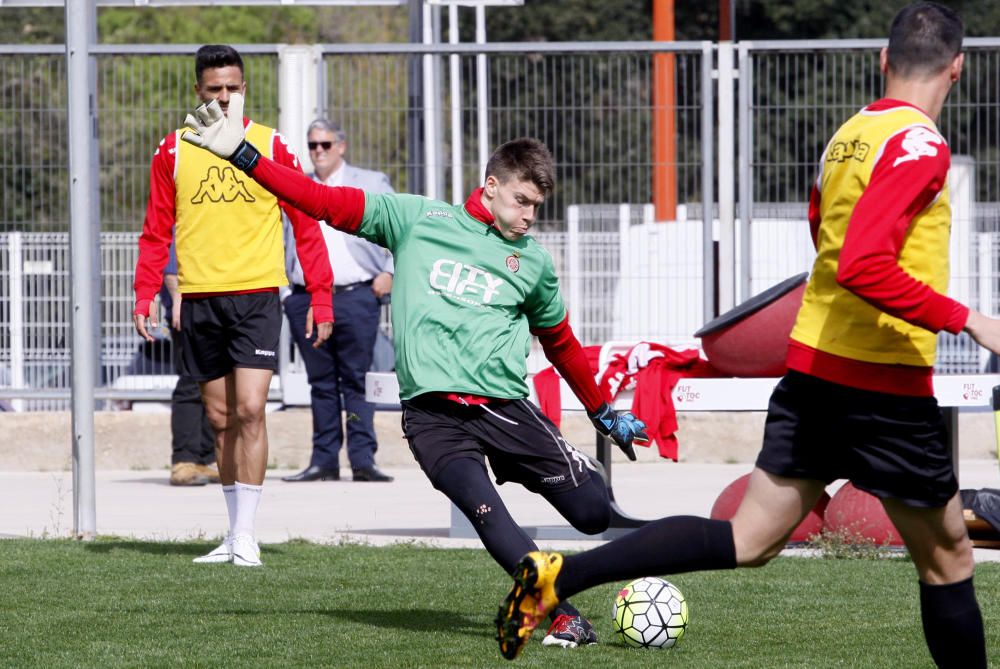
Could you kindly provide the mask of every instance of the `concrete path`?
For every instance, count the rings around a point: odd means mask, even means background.
[[[433,489],[418,467],[392,467],[393,483],[318,482],[289,484],[279,479],[289,471],[269,470],[258,515],[258,535],[262,544],[302,539],[325,543],[346,541],[376,544],[416,541],[442,547],[480,547],[477,539],[451,537],[451,507],[442,494]],[[219,487],[181,488],[168,486],[166,471],[97,471],[97,534],[141,539],[164,540],[220,537],[226,530],[225,507]],[[708,515],[715,500],[726,485],[752,468],[749,464],[674,463],[665,461],[615,464],[612,483],[617,502],[626,514],[644,519],[676,514]],[[72,475],[68,472],[0,472],[0,537],[64,537],[73,534]],[[510,483],[499,488],[515,519],[525,526],[555,527],[555,536],[566,523],[542,499]],[[963,460],[959,468],[962,488],[1000,488],[1000,473],[994,460]],[[578,550],[602,543],[593,539],[546,538],[543,531],[537,543],[543,548]],[[1000,560],[1000,551],[976,549],[977,561]]]

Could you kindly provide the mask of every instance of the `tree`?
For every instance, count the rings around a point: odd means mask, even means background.
[[[893,17],[905,3],[873,2],[869,0],[736,0],[736,36],[737,40],[828,39],[886,38]],[[1000,28],[1000,4],[992,0],[937,0],[964,16],[967,36],[995,36]]]

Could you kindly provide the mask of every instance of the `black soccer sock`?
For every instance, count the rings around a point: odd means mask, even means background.
[[[976,599],[972,577],[965,580],[945,585],[933,585],[919,581],[922,623],[926,642],[932,657],[939,668],[983,669],[987,668],[984,628],[981,612]]]
[[[537,550],[537,546],[514,521],[487,475],[483,464],[472,458],[459,458],[447,464],[432,482],[435,487],[447,495],[466,516],[478,534],[486,549],[498,564],[509,574],[513,572],[515,566],[526,553]],[[575,616],[580,615],[579,611],[564,599],[548,616],[553,620],[560,614]]]
[[[564,564],[556,584],[557,593],[562,599],[599,584],[647,576],[707,570],[736,568],[735,546],[730,522],[691,516],[675,516],[652,521],[620,538],[591,550],[564,557]]]

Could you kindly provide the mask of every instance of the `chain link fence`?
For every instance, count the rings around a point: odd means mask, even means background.
[[[490,147],[526,134],[545,140],[557,160],[557,188],[542,209],[536,235],[556,259],[575,330],[585,345],[621,338],[684,342],[718,309],[707,283],[736,270],[746,278],[742,299],[810,267],[813,252],[805,219],[808,194],[826,140],[841,122],[881,93],[877,42],[741,43],[735,72],[718,72],[713,44],[487,45],[487,142]],[[0,389],[5,407],[22,410],[69,408],[69,295],[68,250],[69,216],[65,55],[58,47],[0,47]],[[162,136],[179,126],[194,103],[192,48],[152,46],[104,47],[95,55],[99,187],[93,202],[100,228],[100,378],[94,381],[105,397],[142,398],[166,392],[141,379],[171,375],[169,344],[141,345],[131,326],[132,279],[148,190],[149,161]],[[425,170],[436,170],[443,199],[459,202],[481,182],[480,119],[476,82],[478,53],[420,49],[320,47],[318,112],[340,123],[348,135],[348,161],[387,173],[397,191],[423,193]],[[1000,238],[1000,87],[1000,40],[968,40],[966,72],[947,103],[939,124],[955,155],[952,295],[987,313],[1000,314],[1000,272],[996,261]],[[248,115],[267,125],[279,125],[281,50],[277,45],[241,46],[248,85]],[[714,266],[721,208],[715,198],[720,177],[735,178],[738,188],[739,269]],[[942,336],[940,372],[980,371],[985,361],[967,339]],[[414,66],[429,54],[440,87],[430,108],[410,93]],[[438,131],[433,160],[414,148],[428,108],[434,110]],[[738,131],[737,161],[716,160],[716,136]],[[669,56],[672,79],[666,100],[654,95],[658,57]],[[669,118],[675,141],[668,154],[658,153],[657,118]],[[733,108],[724,116],[717,81],[739,88]],[[656,186],[667,175],[673,206],[663,209]],[[735,118],[739,128],[719,127],[722,118]],[[462,86],[449,88],[453,72]]]

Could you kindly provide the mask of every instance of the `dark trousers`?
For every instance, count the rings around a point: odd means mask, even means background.
[[[377,445],[373,424],[374,406],[365,400],[365,375],[371,366],[380,313],[380,307],[370,285],[360,285],[354,290],[335,293],[333,303],[335,321],[331,337],[319,348],[312,348],[312,341],[305,338],[305,321],[311,298],[303,289],[297,288],[284,300],[284,307],[294,340],[305,364],[310,390],[313,425],[313,448],[310,465],[333,469],[339,468],[339,452],[344,442],[344,422],[346,426],[347,455],[352,468],[367,468],[373,466]],[[342,424],[342,412],[347,414]]]
[[[215,433],[208,420],[201,397],[199,384],[191,377],[181,373],[178,367],[178,378],[171,400],[171,422],[172,448],[171,463],[190,462],[198,464],[210,464],[215,462]],[[171,337],[174,357],[178,359],[180,340],[179,334],[171,329]]]

